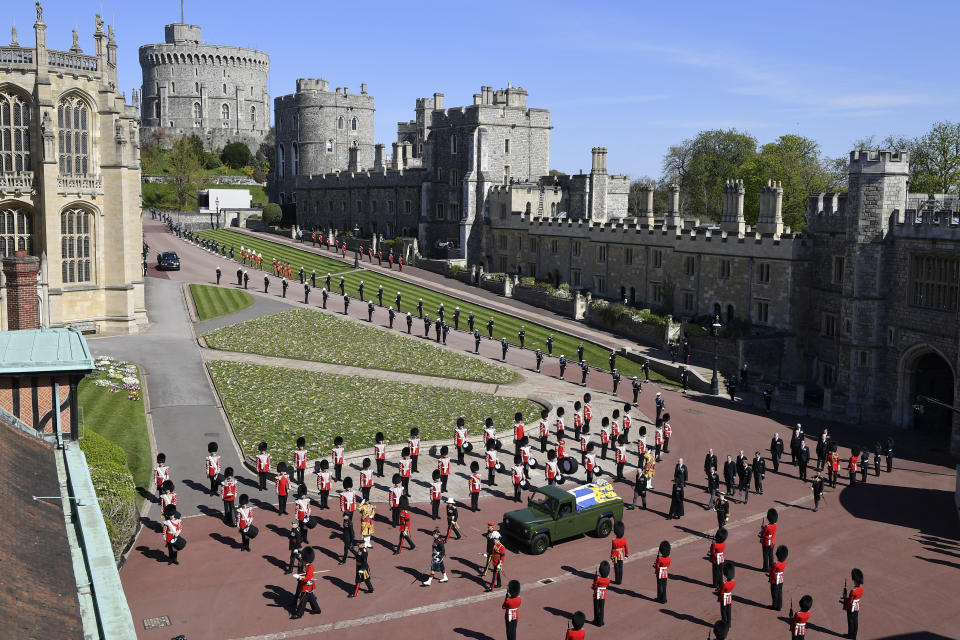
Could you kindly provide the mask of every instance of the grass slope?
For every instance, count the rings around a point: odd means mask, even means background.
[[[254,302],[254,297],[242,290],[206,285],[191,284],[190,289],[197,311],[198,316],[201,321],[217,317],[238,311],[251,306]],[[226,277],[230,274],[222,274]]]
[[[322,286],[319,279],[329,273],[339,273],[352,269],[351,265],[329,258],[313,254],[279,244],[227,230],[204,230],[198,232],[199,237],[218,241],[234,247],[236,260],[240,259],[239,253],[241,245],[262,254],[264,258],[264,269],[270,273],[272,259],[277,259],[292,265],[295,279],[299,269],[302,265],[308,278],[312,270],[316,270],[318,277],[318,286]]]
[[[436,346],[428,342],[372,328],[362,324],[306,309],[289,311],[250,320],[216,330],[203,337],[211,348],[264,355],[458,379],[503,384],[516,380],[516,373],[503,367]]]
[[[499,397],[466,391],[231,362],[213,361],[208,366],[241,445],[247,453],[253,452],[261,440],[279,448],[286,446],[292,449],[298,436],[305,435],[310,456],[329,455],[335,436],[342,435],[347,450],[372,447],[375,432],[382,431],[388,443],[404,442],[413,426],[419,427],[422,440],[450,438],[457,418],[463,416],[475,434],[487,416],[492,417],[500,430],[509,427],[517,410],[531,416],[539,413],[540,406],[527,400]]]
[[[374,298],[379,285],[384,286],[384,305],[394,305],[397,292],[402,294],[401,312],[411,311],[416,317],[416,307],[419,297],[424,300],[424,311],[434,320],[439,304],[444,303],[446,321],[451,324],[453,311],[458,305],[461,311],[460,329],[466,328],[468,314],[473,311],[476,318],[475,326],[485,339],[487,334],[486,324],[492,315],[494,319],[494,338],[499,341],[504,335],[511,344],[519,345],[518,332],[521,326],[525,327],[525,347],[534,349],[539,347],[546,353],[545,340],[552,333],[554,340],[553,355],[565,354],[570,364],[566,376],[579,375],[574,365],[578,344],[583,343],[585,361],[596,368],[609,369],[609,350],[597,344],[581,340],[573,336],[554,331],[484,307],[379,273],[365,270],[358,270],[345,274],[345,292],[353,297],[357,296],[357,285],[364,280],[366,299]],[[218,231],[218,239],[234,243],[237,247],[242,243],[263,252],[264,258],[280,253],[294,265],[304,264],[308,273],[313,266],[308,266],[310,260],[325,259],[308,252],[230,231]],[[641,365],[618,356],[616,366],[623,377],[622,384],[629,385],[628,376],[642,377]],[[339,296],[339,276],[332,278],[333,292]],[[592,370],[589,379],[595,381],[597,376],[605,376],[609,382],[609,375]],[[651,371],[651,379],[672,383]],[[319,277],[322,272],[325,277],[327,270],[318,269],[318,286],[322,286]],[[339,308],[340,301],[333,301],[334,308]]]

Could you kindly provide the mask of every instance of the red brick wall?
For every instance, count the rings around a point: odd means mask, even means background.
[[[40,328],[39,310],[39,303],[37,295],[37,276],[39,269],[39,258],[35,256],[29,256],[23,251],[17,251],[14,257],[4,257],[2,267],[6,279],[7,299],[8,329],[13,330]]]

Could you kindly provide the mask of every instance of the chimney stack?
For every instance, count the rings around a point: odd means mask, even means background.
[[[744,200],[745,191],[742,179],[731,179],[726,181],[723,192],[724,194],[721,221],[721,229],[727,233],[741,236],[745,233]]]
[[[384,168],[384,158],[385,146],[382,142],[375,145],[374,170],[377,171],[382,171]]]
[[[37,287],[40,259],[35,256],[29,256],[23,249],[15,252],[14,256],[3,258],[2,263],[2,268],[6,281],[8,330],[36,329],[40,328],[39,303]]]
[[[769,180],[767,185],[761,188],[759,213],[757,225],[757,231],[762,234],[769,235],[779,238],[783,234],[782,203],[783,190],[780,182]]]
[[[680,187],[674,183],[669,186],[669,210],[665,217],[665,226],[670,227],[682,226],[682,221],[679,210],[680,194]]]
[[[359,148],[356,146],[351,146],[348,150],[349,155],[348,162],[348,171],[352,172],[356,172],[359,170],[358,163],[358,156]]]
[[[653,207],[654,189],[652,185],[648,184],[644,184],[639,187],[639,204],[638,217],[640,223],[652,227],[654,224]]]
[[[592,150],[592,166],[591,173],[600,173],[605,174],[607,173],[606,162],[607,149],[603,147],[594,147]]]

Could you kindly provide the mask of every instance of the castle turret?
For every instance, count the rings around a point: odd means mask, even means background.
[[[723,192],[723,206],[720,226],[723,231],[741,236],[745,233],[744,202],[745,189],[742,180],[738,179],[726,180]]]
[[[669,208],[665,216],[665,226],[670,227],[682,226],[682,218],[680,214],[680,187],[675,184],[669,184]]]
[[[782,205],[783,190],[780,182],[771,180],[760,190],[759,213],[757,224],[757,231],[762,234],[772,235],[777,239],[783,234]]]
[[[588,218],[602,222],[607,219],[606,201],[608,176],[606,166],[607,149],[603,147],[593,147],[592,152],[592,163],[591,172],[589,177],[590,189]]]
[[[645,224],[652,227],[654,224],[653,205],[654,191],[653,186],[649,184],[643,184],[638,187],[639,195],[638,216],[640,224]]]

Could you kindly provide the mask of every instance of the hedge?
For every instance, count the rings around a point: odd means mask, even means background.
[[[132,474],[126,466],[126,455],[122,449],[93,431],[88,430],[79,444],[86,457],[93,485],[99,501],[115,558],[119,559],[128,542],[135,533],[138,520],[138,513],[136,507],[136,489]]]

